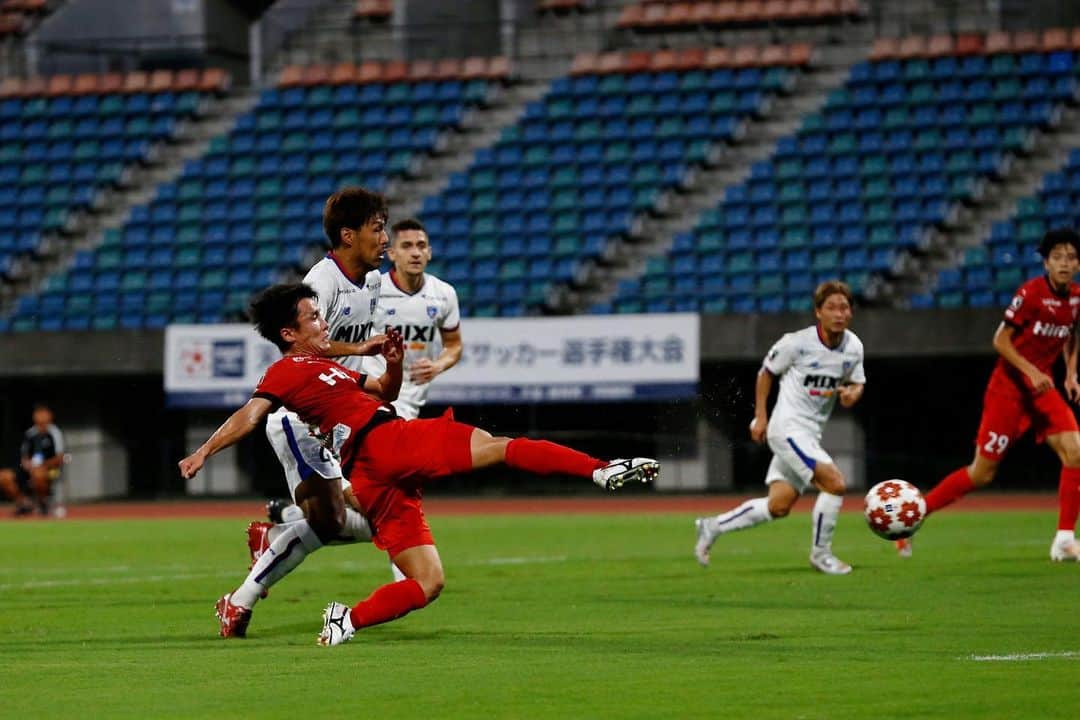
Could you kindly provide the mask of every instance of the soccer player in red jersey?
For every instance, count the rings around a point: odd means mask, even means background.
[[[385,551],[407,579],[382,586],[352,608],[335,602],[326,607],[320,645],[336,645],[351,638],[356,629],[390,621],[425,606],[438,597],[444,585],[444,571],[422,508],[422,488],[430,480],[499,464],[540,474],[560,473],[590,478],[603,489],[615,489],[627,482],[653,480],[660,470],[657,461],[647,458],[620,459],[608,463],[562,445],[525,438],[494,437],[486,431],[454,420],[450,410],[439,418],[405,421],[394,414],[393,406],[365,391],[379,389],[383,383],[339,365],[325,355],[331,346],[326,322],[320,314],[315,291],[305,284],[287,284],[268,287],[250,306],[258,332],[282,349],[283,357],[268,368],[247,404],[232,415],[199,449],[178,463],[184,478],[193,477],[211,455],[251,433],[276,406],[286,406],[319,431],[330,451],[339,454],[356,500],[372,525],[374,545]],[[397,348],[384,348],[389,379],[401,381],[402,340],[395,332],[387,342]],[[250,609],[226,607],[224,613],[246,626]]]
[[[972,463],[949,474],[926,495],[928,514],[944,508],[974,489],[991,483],[1008,448],[1030,428],[1035,430],[1037,442],[1045,441],[1063,462],[1059,484],[1059,527],[1049,552],[1053,561],[1080,561],[1080,545],[1074,536],[1080,501],[1080,433],[1074,413],[1054,385],[1051,370],[1058,356],[1064,354],[1066,363],[1065,394],[1073,402],[1080,400],[1080,383],[1077,379],[1077,350],[1076,327],[1080,303],[1080,286],[1072,280],[1080,268],[1080,236],[1072,229],[1048,231],[1038,248],[1044,262],[1045,274],[1029,280],[1017,290],[992,340],[999,357],[985,392],[982,417],[976,438],[976,451]],[[911,540],[896,541],[901,556],[911,556]]]

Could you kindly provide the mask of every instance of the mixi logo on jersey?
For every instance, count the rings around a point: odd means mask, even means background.
[[[831,397],[839,383],[839,379],[835,377],[822,375],[807,375],[804,380],[803,385],[808,391],[809,395],[816,397]]]
[[[1037,336],[1063,339],[1069,337],[1072,332],[1072,325],[1066,325],[1047,323],[1036,321],[1032,330],[1033,334]]]

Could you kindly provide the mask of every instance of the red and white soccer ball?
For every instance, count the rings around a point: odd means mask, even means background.
[[[870,529],[879,536],[888,540],[896,540],[910,537],[919,529],[926,515],[926,503],[918,488],[904,480],[892,479],[875,484],[868,492],[865,498],[865,516]]]

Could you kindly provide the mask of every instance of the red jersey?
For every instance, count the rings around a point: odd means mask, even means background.
[[[311,355],[293,355],[283,357],[268,368],[256,387],[253,396],[264,398],[295,412],[305,422],[318,427],[320,433],[326,437],[328,446],[340,453],[343,465],[350,461],[357,432],[368,425],[380,408],[393,417],[393,407],[361,389],[366,376],[344,367],[328,358]]]
[[[1015,330],[1011,340],[1018,353],[1044,373],[1050,374],[1054,363],[1063,350],[1074,329],[1080,309],[1080,285],[1072,281],[1063,293],[1055,292],[1046,275],[1030,279],[1020,287],[1004,314],[1004,322]],[[989,387],[997,392],[1031,392],[1030,384],[1022,373],[999,356]]]

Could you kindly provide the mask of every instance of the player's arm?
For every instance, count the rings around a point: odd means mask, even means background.
[[[841,405],[846,408],[850,408],[861,399],[865,387],[865,383],[846,383],[841,385],[838,391],[838,398]]]
[[[32,468],[32,456],[30,443],[28,438],[25,434],[23,440],[20,446],[20,467],[26,472],[30,472]]]
[[[50,435],[52,436],[55,454],[44,461],[43,465],[50,470],[61,468],[64,463],[65,452],[64,449],[63,435],[58,428],[52,427],[49,431]]]
[[[1017,329],[1003,321],[997,329],[993,337],[993,347],[1005,361],[1024,374],[1027,378],[1033,390],[1037,393],[1041,393],[1053,388],[1053,381],[1052,377],[1041,371],[1019,353],[1012,340]]]
[[[396,328],[388,327],[386,333],[386,337],[379,351],[386,361],[386,370],[382,376],[377,379],[366,375],[362,387],[366,392],[375,395],[388,402],[397,399],[403,378],[404,343],[402,334]]]
[[[380,334],[358,343],[336,341],[331,340],[327,356],[332,357],[338,357],[355,355],[358,356],[370,356],[379,354],[382,346],[386,339],[386,335]]]
[[[199,449],[179,462],[180,474],[186,479],[192,478],[213,454],[234,444],[253,431],[270,412],[274,407],[274,403],[265,397],[253,397],[222,424]]]
[[[767,403],[774,381],[775,375],[764,366],[758,372],[755,385],[755,414],[750,426],[751,437],[753,441],[760,444],[764,442],[766,437],[768,420],[767,409]]]
[[[458,363],[462,355],[463,346],[460,327],[450,330],[440,329],[440,336],[444,347],[435,361],[423,358],[410,365],[410,378],[412,382],[419,384],[431,382],[438,375],[448,370]]]
[[[1067,398],[1074,402],[1080,401],[1080,382],[1077,378],[1077,365],[1078,347],[1080,347],[1077,336],[1077,327],[1074,326],[1072,334],[1069,336],[1063,352],[1065,360],[1066,370],[1064,384]]]

